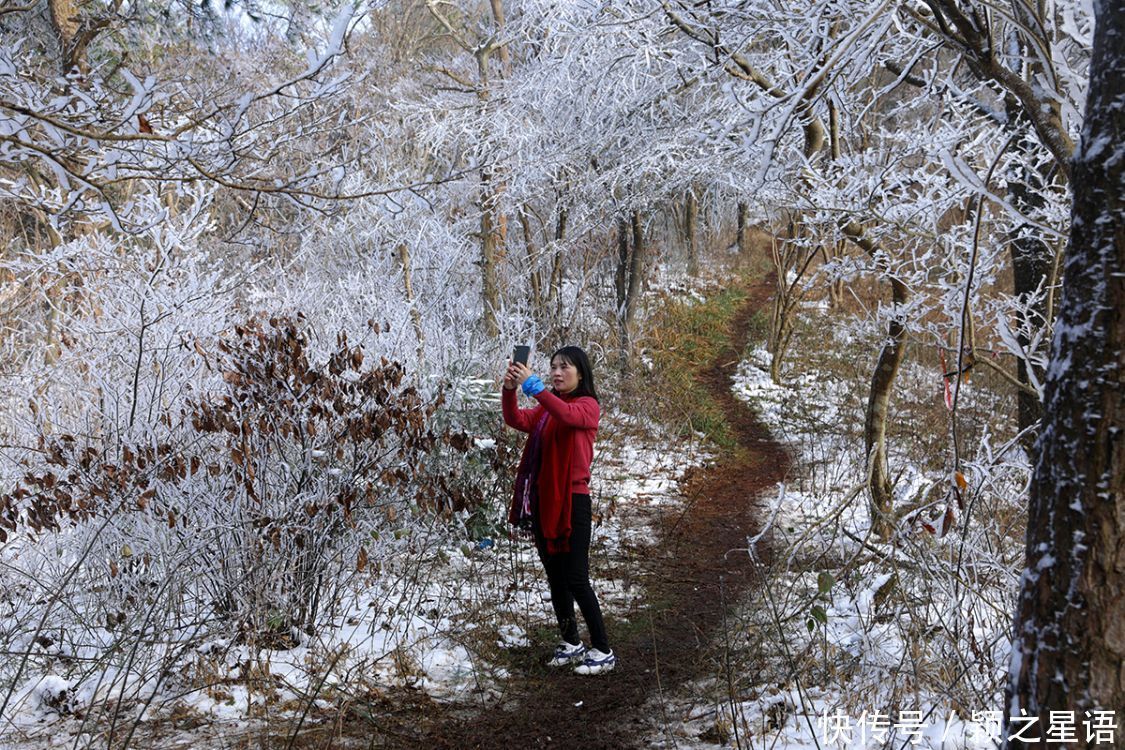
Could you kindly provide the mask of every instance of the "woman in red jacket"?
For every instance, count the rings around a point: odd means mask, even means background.
[[[510,363],[503,380],[502,409],[506,425],[530,434],[520,462],[509,518],[510,523],[533,532],[540,557],[545,569],[562,638],[549,663],[552,667],[574,664],[578,674],[598,674],[613,669],[617,660],[609,646],[598,601],[589,581],[589,548],[591,533],[590,468],[600,412],[592,371],[586,353],[578,347],[564,347],[551,355],[551,390],[523,363]],[[591,648],[587,649],[580,639],[574,610],[577,601],[590,634]],[[533,409],[517,408],[516,386],[539,402]]]

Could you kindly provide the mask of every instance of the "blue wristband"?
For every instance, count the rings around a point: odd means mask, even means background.
[[[546,389],[546,386],[537,375],[532,374],[523,383],[522,388],[525,395],[529,396],[533,396],[541,392]]]

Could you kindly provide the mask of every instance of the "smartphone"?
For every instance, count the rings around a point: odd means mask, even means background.
[[[519,345],[515,347],[512,359],[513,363],[517,362],[522,364],[527,365],[529,359],[530,347],[528,346]]]

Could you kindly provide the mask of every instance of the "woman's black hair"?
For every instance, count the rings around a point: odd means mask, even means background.
[[[574,391],[570,392],[570,396],[589,396],[600,402],[596,392],[593,373],[588,357],[584,350],[575,346],[567,346],[559,349],[552,354],[549,361],[553,362],[556,356],[560,356],[573,365],[578,372],[579,381]]]

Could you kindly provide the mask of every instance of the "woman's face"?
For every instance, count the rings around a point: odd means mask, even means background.
[[[579,385],[580,377],[576,367],[569,361],[560,355],[552,359],[550,371],[552,384],[557,392],[564,394],[572,391]]]

